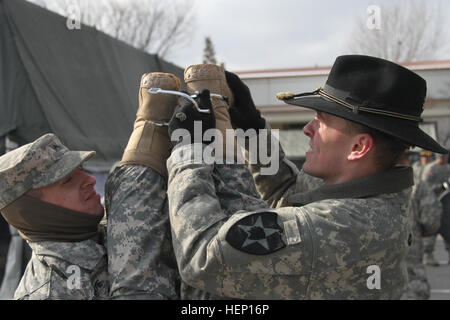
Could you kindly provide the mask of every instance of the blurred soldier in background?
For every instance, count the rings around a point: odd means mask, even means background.
[[[436,160],[427,164],[424,168],[422,175],[422,179],[427,182],[437,197],[439,197],[444,190],[443,185],[444,182],[447,182],[450,176],[450,166],[448,163],[449,156],[447,154],[438,156]],[[434,266],[439,266],[439,262],[434,258],[434,251],[436,240],[436,235],[431,236],[423,238],[424,244],[425,260],[427,265]],[[448,253],[448,260],[450,264],[450,243],[445,241],[445,246]]]
[[[438,231],[440,226],[440,219],[442,211],[442,206],[427,182],[420,179],[420,172],[414,171],[414,176],[415,184],[412,190],[409,206],[409,216],[411,220],[412,227],[412,242],[407,254],[406,259],[408,274],[408,285],[406,290],[401,299],[416,300],[425,300],[430,298],[430,286],[427,277],[426,269],[423,263],[423,249],[422,238],[425,236],[435,235]],[[410,157],[406,153],[400,164],[406,165],[410,165]]]
[[[415,178],[417,177],[421,179],[423,170],[426,164],[427,164],[432,161],[432,157],[433,153],[431,152],[426,150],[422,150],[420,153],[420,160],[413,163],[412,167],[413,169]]]

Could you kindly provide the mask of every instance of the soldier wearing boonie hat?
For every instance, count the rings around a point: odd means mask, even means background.
[[[32,189],[48,186],[59,181],[68,175],[83,163],[95,155],[95,151],[69,151],[59,140],[54,134],[47,134],[33,142],[20,147],[6,154],[0,158],[0,188],[1,192],[0,205],[0,209],[2,209]]]
[[[0,157],[0,211],[7,222],[18,229],[19,233],[31,246],[33,254],[14,296],[15,299],[83,299],[106,298],[108,294],[108,280],[106,251],[102,243],[102,232],[99,224],[104,214],[98,195],[94,192],[95,178],[82,171],[79,166],[96,154],[92,151],[69,151],[54,134],[46,134],[33,142],[18,148]],[[54,190],[61,190],[63,183],[66,183],[63,190],[67,190],[83,203],[76,203],[63,198],[55,197]],[[75,271],[77,278],[72,278]]]
[[[173,150],[168,162],[169,181],[168,194],[174,247],[182,279],[194,287],[223,296],[244,299],[400,299],[407,283],[407,274],[404,258],[412,240],[410,224],[406,210],[413,181],[412,168],[394,166],[410,144],[436,152],[445,153],[445,149],[418,127],[426,93],[426,82],[416,74],[401,66],[386,60],[367,56],[352,55],[337,57],[324,87],[304,94],[292,94],[280,96],[286,103],[315,110],[318,115],[302,129],[310,139],[310,149],[306,154],[306,160],[302,172],[280,152],[280,169],[275,175],[262,176],[263,163],[251,164],[250,168],[261,196],[269,204],[256,210],[239,211],[230,216],[221,205],[221,201],[214,187],[214,165],[200,162],[193,157],[194,145],[180,145]],[[230,112],[233,127],[246,130],[269,128],[252,101],[248,87],[234,74],[226,73],[234,99]],[[176,123],[178,129],[190,124],[186,121]],[[203,115],[203,126],[212,121]],[[271,141],[270,132],[260,132]]]

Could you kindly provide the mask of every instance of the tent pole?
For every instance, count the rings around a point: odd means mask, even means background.
[[[5,136],[1,136],[0,139],[0,156],[6,153],[6,134]]]

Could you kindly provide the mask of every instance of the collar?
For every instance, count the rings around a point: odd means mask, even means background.
[[[28,242],[34,253],[38,256],[50,256],[58,258],[67,262],[70,264],[77,265],[88,270],[93,270],[104,256],[106,256],[106,251],[104,247],[93,240],[90,239],[78,242],[55,242],[51,241],[33,242]]]
[[[397,193],[414,185],[413,171],[411,167],[405,166],[397,166],[392,169],[387,171],[368,176],[342,183],[330,185],[324,185],[318,188],[308,192],[294,194],[288,197],[288,204],[296,206],[302,206],[314,202],[329,199],[358,198],[362,198],[384,194]]]
[[[73,242],[77,242],[93,238],[98,235],[99,227],[99,223],[104,214],[90,214],[73,210],[49,203],[25,194],[20,197],[6,207],[2,209],[1,213],[7,222],[18,230],[21,237],[30,242],[50,241]]]

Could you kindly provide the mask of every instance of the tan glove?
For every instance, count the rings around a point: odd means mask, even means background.
[[[226,79],[224,68],[220,66],[211,64],[201,64],[197,65],[192,65],[185,69],[184,74],[184,80],[187,86],[188,93],[192,94],[196,91],[200,92],[204,89],[209,89],[211,94],[219,94],[227,98],[228,98],[228,103],[222,99],[217,97],[211,97],[212,104],[216,121],[216,127],[222,134],[224,146],[226,145],[226,130],[229,129],[233,130],[228,109],[233,102],[233,96]],[[236,145],[233,149],[236,150]]]
[[[169,156],[172,146],[166,125],[161,126],[154,123],[168,123],[172,116],[174,110],[178,103],[178,97],[173,95],[165,94],[152,94],[148,93],[148,88],[158,88],[177,91],[180,89],[180,80],[176,76],[166,73],[147,73],[142,76],[139,94],[139,105],[133,131],[124,152],[120,165],[129,164],[141,164],[152,168],[164,177],[168,177],[166,162]]]

